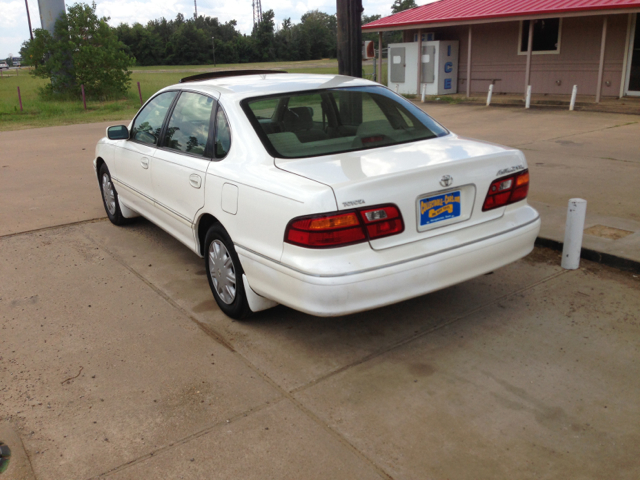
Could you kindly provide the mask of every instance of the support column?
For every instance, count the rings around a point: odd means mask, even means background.
[[[629,54],[630,40],[633,18],[633,14],[629,12],[628,17],[627,31],[626,35],[622,69],[620,89],[619,94],[619,98],[623,98],[625,91]]]
[[[600,56],[598,76],[597,85],[596,98],[595,103],[599,103],[600,101],[602,85],[604,67],[604,63],[605,53],[608,18],[606,15],[603,20]]]
[[[378,32],[378,49],[379,53],[378,62],[379,80],[378,78],[379,83],[383,84],[383,76],[382,78],[383,72],[382,68],[383,64],[383,60],[382,56],[383,50],[383,34],[382,32]]]
[[[468,38],[467,61],[467,76],[466,97],[468,98],[470,97],[471,89],[471,60],[472,56],[471,51],[472,53],[472,27],[473,26],[469,25],[468,32]]]
[[[526,62],[525,83],[524,90],[525,96],[530,83],[531,64],[532,52],[533,36],[534,24],[535,20],[529,20],[528,44]]]
[[[417,67],[417,94],[420,95],[421,91],[421,83],[422,77],[421,79],[422,67],[422,42],[421,38],[422,34],[422,30],[420,28],[418,31],[418,53],[417,58],[418,56]]]

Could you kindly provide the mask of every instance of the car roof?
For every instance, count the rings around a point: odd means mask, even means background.
[[[232,76],[178,84],[166,88],[170,90],[180,89],[185,90],[192,90],[213,94],[219,93],[224,96],[233,96],[239,99],[257,96],[262,96],[275,94],[332,88],[363,86],[381,86],[378,83],[363,79],[340,75],[302,74],[274,73],[272,74],[263,74],[236,76]]]

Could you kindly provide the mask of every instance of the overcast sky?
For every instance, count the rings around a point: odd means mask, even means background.
[[[98,15],[110,17],[109,25],[116,26],[122,22],[130,24],[137,22],[144,24],[150,20],[164,17],[171,20],[180,12],[186,17],[194,15],[194,0],[133,0],[129,1],[117,0],[96,0]],[[0,0],[0,58],[5,59],[10,53],[17,57],[22,43],[30,37],[24,0]],[[252,25],[252,0],[197,0],[198,14],[217,18],[223,23],[233,19],[237,20],[239,30],[243,33],[250,33]],[[317,9],[330,14],[336,13],[336,0],[261,0],[263,11],[274,9],[277,24],[281,24],[282,20],[290,17],[294,23],[299,22],[301,15],[308,11]],[[366,15],[380,14],[384,16],[389,15],[393,0],[363,0],[364,11]],[[28,0],[32,28],[41,28],[40,19],[37,0]],[[66,0],[67,6],[74,4],[76,0]],[[417,0],[418,5],[427,3],[427,0]],[[91,0],[84,1],[90,4]]]

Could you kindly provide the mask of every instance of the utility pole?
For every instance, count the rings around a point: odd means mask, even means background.
[[[362,78],[362,50],[361,17],[363,11],[362,4],[362,0],[336,0],[337,14],[337,51],[339,74]]]
[[[194,20],[198,18],[197,9],[197,0],[194,0],[194,5],[195,9]]]
[[[31,40],[33,40],[33,33],[30,19],[30,15],[29,11],[28,2],[29,1],[25,0],[26,11],[27,15],[29,28],[30,36]]]
[[[216,67],[215,52],[215,44],[214,37],[212,37],[213,56],[214,69]]]

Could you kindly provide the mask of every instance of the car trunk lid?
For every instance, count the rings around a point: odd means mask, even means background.
[[[344,210],[386,204],[395,204],[400,209],[405,225],[404,231],[400,234],[371,241],[372,249],[383,249],[470,227],[503,216],[504,207],[483,213],[482,206],[491,181],[500,176],[501,171],[526,168],[526,161],[520,151],[485,142],[468,139],[451,134],[443,137],[397,145],[309,158],[291,160],[276,158],[276,167],[327,185],[333,189],[339,210]]]

